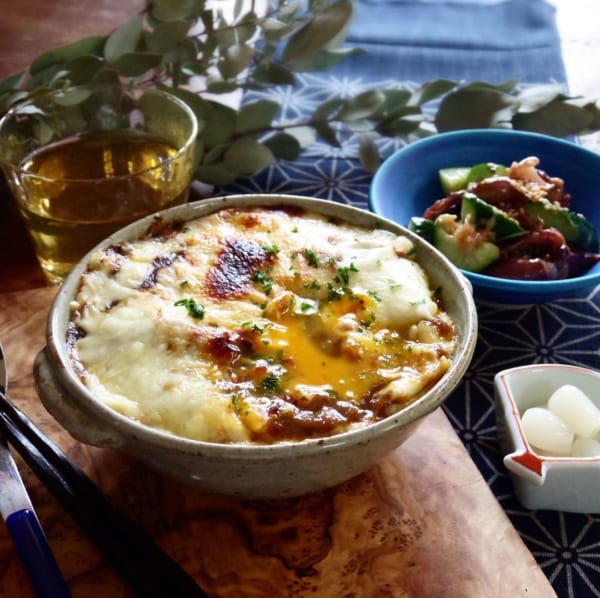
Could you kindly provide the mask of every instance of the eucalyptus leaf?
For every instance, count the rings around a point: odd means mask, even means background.
[[[302,148],[298,140],[295,136],[291,135],[286,132],[278,132],[268,138],[263,142],[270,150],[275,158],[278,158],[288,160],[294,160],[300,155]]]
[[[375,113],[383,104],[385,100],[385,96],[382,92],[375,90],[370,90],[360,94],[348,101],[342,109],[337,113],[337,119],[343,122],[349,122],[354,121],[368,117]]]
[[[195,175],[199,180],[211,185],[224,186],[232,183],[239,177],[241,173],[229,170],[224,164],[215,164],[211,165],[200,165],[196,170]]]
[[[341,98],[335,98],[326,101],[317,107],[312,116],[312,121],[315,122],[325,119],[331,118],[344,108],[348,102]]]
[[[85,55],[95,55],[100,56],[107,38],[103,36],[92,36],[46,51],[39,55],[31,64],[29,69],[30,75],[35,75],[44,70],[57,64],[61,64],[78,57]]]
[[[506,121],[518,106],[518,100],[506,93],[487,86],[470,87],[459,89],[448,94],[442,100],[435,118],[435,123],[439,132],[460,129],[482,128],[495,127]]]
[[[181,20],[167,22],[161,23],[151,31],[144,34],[146,49],[152,53],[165,53],[170,52],[177,48],[181,42],[186,39],[190,26],[189,22]]]
[[[2,81],[0,81],[0,94],[8,91],[13,91],[18,89],[24,76],[25,72],[18,72],[8,77]]]
[[[320,121],[315,123],[315,128],[320,138],[327,142],[329,144],[334,147],[341,147],[340,140],[339,142],[338,136],[335,130],[329,123],[324,121]]]
[[[351,97],[331,97],[316,107],[311,115],[283,122],[277,103],[267,100],[242,104],[235,109],[216,100],[221,94],[240,93],[248,89],[261,90],[268,86],[294,87],[297,83],[296,73],[329,69],[350,56],[359,56],[363,49],[343,45],[353,17],[352,0],[279,0],[269,5],[264,13],[256,11],[254,2],[235,0],[226,7],[221,0],[147,0],[147,9],[125,21],[108,36],[88,37],[41,53],[26,70],[0,81],[0,111],[44,90],[66,87],[69,83],[93,83],[102,87],[98,97],[68,96],[60,110],[67,111],[68,126],[73,130],[82,124],[83,114],[95,116],[99,127],[120,119],[119,110],[97,111],[100,103],[118,103],[123,97],[122,88],[138,82],[170,91],[187,103],[197,116],[199,126],[197,178],[206,183],[228,184],[240,176],[260,171],[276,157],[292,160],[317,139],[338,148],[356,134],[360,135],[359,156],[365,169],[372,171],[380,161],[376,135],[407,141],[444,131],[477,127],[521,128],[559,136],[583,134],[600,130],[600,105],[586,98],[568,98],[558,85],[521,86],[517,79],[496,83],[477,81],[460,84],[444,79],[423,82],[416,90],[411,86],[363,91]],[[54,129],[50,115],[41,115],[38,134],[46,139]]]
[[[88,82],[103,68],[104,62],[100,57],[89,55],[82,56],[79,56],[67,62],[65,66],[70,82],[75,85],[79,85]]]
[[[330,45],[339,33],[345,30],[352,19],[353,13],[352,1],[348,0],[339,0],[329,6],[324,12],[313,15],[311,19],[291,36],[283,52],[283,62],[306,60]]]
[[[535,112],[547,104],[549,104],[562,95],[562,86],[556,85],[542,85],[523,89],[519,95],[519,100],[520,104],[519,108],[519,112]]]
[[[125,77],[138,77],[159,66],[163,60],[161,54],[154,54],[138,52],[133,53],[123,54],[114,60],[112,64],[119,73]]]
[[[259,100],[251,103],[243,104],[240,108],[235,129],[236,134],[245,133],[252,131],[259,131],[262,129],[268,129],[271,125],[273,120],[277,114],[280,106],[275,102],[270,100]]]
[[[149,5],[152,16],[159,21],[167,22],[181,20],[186,20],[200,13],[204,8],[205,2],[202,0],[150,0]]]
[[[219,71],[224,79],[234,78],[247,68],[251,62],[254,56],[254,52],[253,48],[245,44],[241,44],[239,45],[229,46],[224,52],[222,60],[219,64]]]
[[[86,100],[91,96],[92,92],[90,89],[82,88],[66,89],[62,94],[56,96],[54,100],[56,104],[63,106],[74,106],[80,104]]]
[[[566,102],[553,101],[533,112],[515,114],[513,121],[515,128],[526,130],[542,132],[546,134],[561,137],[577,134],[579,132],[589,130],[594,120],[593,113],[579,106]]]
[[[270,64],[261,65],[256,68],[253,73],[253,78],[259,85],[293,85],[295,81],[294,73],[285,66],[273,63],[268,63]]]
[[[272,151],[265,145],[251,138],[244,137],[237,140],[231,144],[224,154],[223,159],[225,167],[232,171],[235,171],[241,174],[250,175],[260,171],[268,166],[273,162],[274,158]]]
[[[381,164],[381,157],[377,147],[371,135],[362,135],[359,147],[359,155],[364,171],[374,173]]]
[[[444,79],[427,82],[420,86],[410,97],[407,103],[410,105],[420,106],[438,98],[449,92],[456,87],[456,82]]]
[[[208,149],[226,142],[232,138],[235,128],[237,120],[237,112],[233,109],[217,103],[212,103],[205,116],[205,127],[202,135],[205,146]]]
[[[111,34],[106,41],[104,48],[104,55],[107,61],[113,63],[122,55],[134,53],[138,49],[138,45],[142,36],[143,20],[140,15],[135,15],[114,31]]]

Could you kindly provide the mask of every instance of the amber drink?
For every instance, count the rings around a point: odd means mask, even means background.
[[[34,244],[38,259],[47,277],[59,283],[88,250],[116,230],[145,215],[186,201],[193,172],[196,125],[193,115],[186,106],[168,94],[154,90],[140,91],[134,96],[121,90],[110,90],[108,110],[105,89],[100,96],[73,95],[74,104],[66,103],[66,107],[46,102],[39,111],[31,110],[23,115],[9,114],[0,125],[0,155],[7,178]],[[62,121],[81,124],[81,130],[69,130],[68,126],[59,126]],[[96,113],[103,110],[110,114],[108,120]],[[84,119],[85,115],[95,113],[96,117]],[[83,98],[83,104],[76,101]]]

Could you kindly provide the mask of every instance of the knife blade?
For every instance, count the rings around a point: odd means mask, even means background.
[[[0,433],[0,513],[5,522],[19,556],[30,579],[33,587],[39,598],[70,598],[71,594],[56,561],[23,482],[15,462],[4,437]],[[7,381],[7,372],[2,345],[0,343],[0,393],[5,396]]]

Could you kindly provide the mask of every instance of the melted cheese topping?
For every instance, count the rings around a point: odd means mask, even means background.
[[[231,208],[177,226],[157,220],[144,238],[104,249],[93,256],[74,299],[69,334],[70,350],[75,367],[92,393],[114,409],[149,426],[188,438],[217,442],[273,442],[327,436],[386,417],[430,388],[448,370],[456,345],[456,328],[438,304],[423,269],[412,258],[411,241],[382,230],[368,230],[342,223],[335,223],[317,214],[261,208],[248,210]]]

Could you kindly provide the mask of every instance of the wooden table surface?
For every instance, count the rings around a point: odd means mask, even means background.
[[[77,442],[45,412],[35,393],[31,369],[34,357],[44,345],[44,324],[56,287],[46,285],[34,257],[30,243],[6,187],[0,188],[0,336],[7,354],[11,397],[116,503],[148,530],[168,553],[185,567],[211,596],[365,597],[458,598],[555,596],[553,590],[477,470],[441,410],[429,415],[410,440],[370,471],[332,490],[288,501],[250,502],[209,495],[155,472],[114,451],[87,447]],[[0,23],[0,78],[25,67],[41,50],[91,34],[103,34],[140,8],[140,3],[114,0],[2,0]],[[75,598],[106,596],[117,598],[133,595],[68,515],[18,457],[20,469],[57,558]],[[0,598],[27,598],[34,595],[4,527],[0,524]]]

